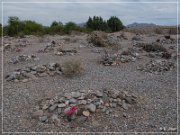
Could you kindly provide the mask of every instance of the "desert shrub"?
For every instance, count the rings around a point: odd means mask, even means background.
[[[88,40],[89,42],[94,44],[95,46],[102,47],[107,47],[108,46],[107,39],[107,34],[105,32],[99,31],[95,31],[93,32],[89,35]]]
[[[62,70],[63,74],[67,77],[73,77],[81,74],[83,70],[84,69],[80,60],[71,60],[64,62],[62,65]]]
[[[147,44],[149,45],[144,45],[143,49],[148,52],[167,52],[167,49],[161,45],[151,44]]]

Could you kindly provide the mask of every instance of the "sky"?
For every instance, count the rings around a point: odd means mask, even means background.
[[[3,0],[3,20],[3,24],[7,24],[8,16],[16,16],[23,20],[33,20],[38,22],[44,25],[49,26],[54,20],[59,21],[65,23],[69,21],[72,21],[76,23],[81,23],[86,22],[89,16],[94,16],[94,15],[103,17],[106,21],[111,16],[116,16],[121,19],[124,25],[127,25],[135,22],[144,23],[154,23],[160,25],[177,25],[177,4],[178,0],[101,0],[99,4],[96,0],[91,0],[91,2],[97,2],[91,4],[89,0],[83,0],[84,3],[80,3],[83,1],[77,0],[51,0],[51,2],[56,2],[56,3],[45,3],[46,2],[50,2],[49,0]],[[180,15],[180,3],[178,12]],[[33,2],[31,3],[20,3],[21,2]],[[173,3],[164,3],[166,2],[175,2]],[[11,3],[15,1],[19,3]],[[71,3],[64,3],[66,2],[73,2]],[[116,2],[123,2],[121,3],[114,3]],[[1,9],[2,8],[2,4],[0,4]],[[2,10],[0,10],[1,15],[2,14]],[[180,23],[180,16],[178,20]],[[2,18],[0,18],[0,21],[2,21]],[[58,2],[63,2],[61,3],[57,3]]]

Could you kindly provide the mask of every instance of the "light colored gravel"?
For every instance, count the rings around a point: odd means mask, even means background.
[[[75,58],[81,60],[85,68],[85,70],[82,76],[70,79],[63,76],[46,77],[42,77],[37,80],[30,81],[25,83],[21,82],[4,82],[3,104],[4,114],[3,118],[4,120],[3,127],[4,125],[4,131],[9,132],[51,132],[49,131],[58,132],[135,132],[133,131],[142,132],[160,132],[161,127],[169,128],[170,127],[175,128],[177,119],[177,94],[176,96],[177,88],[177,76],[176,70],[169,71],[162,75],[156,75],[139,71],[136,69],[138,65],[149,61],[149,58],[143,56],[143,58],[134,62],[127,63],[117,66],[110,67],[101,65],[98,62],[101,58],[104,52],[102,48],[88,46],[86,40],[86,35],[81,36],[70,37],[72,41],[75,37],[77,40],[69,43],[65,43],[65,48],[75,48],[78,50],[78,54],[73,56],[56,56],[51,53],[37,53],[38,50],[44,48],[48,41],[54,40],[59,43],[63,42],[64,37],[58,36],[50,37],[52,36],[45,37],[42,43],[39,42],[38,38],[34,37],[28,39],[31,44],[24,48],[22,52],[6,52],[4,55],[4,75],[5,75],[17,68],[22,68],[29,65],[38,64],[45,64],[49,62],[55,62],[62,63],[69,59]],[[75,125],[75,128],[67,128],[72,123],[64,123],[65,125],[61,127],[56,127],[53,125],[43,124],[30,118],[32,112],[37,103],[46,93],[50,91],[55,94],[64,91],[68,92],[82,90],[101,90],[105,88],[114,89],[132,91],[138,94],[139,98],[139,103],[136,107],[132,108],[126,112],[128,114],[129,118],[120,117],[116,118],[112,116],[100,115],[97,114],[89,119],[90,123],[85,123],[80,126]],[[33,62],[27,62],[15,65],[6,63],[9,59],[20,54],[36,54],[40,60]],[[130,47],[131,45],[130,39],[127,41],[122,42],[122,46]],[[92,52],[92,49],[100,50],[100,53],[96,53]],[[148,39],[144,34],[146,41],[151,43],[152,37],[149,42]],[[157,37],[153,37],[154,41]],[[11,41],[14,42],[15,39]]]

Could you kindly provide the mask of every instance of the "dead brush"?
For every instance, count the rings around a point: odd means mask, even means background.
[[[62,70],[63,74],[67,77],[72,77],[76,76],[81,75],[84,69],[84,68],[81,61],[79,60],[71,60],[64,62],[62,65]]]

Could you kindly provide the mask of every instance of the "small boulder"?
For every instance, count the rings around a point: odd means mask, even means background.
[[[94,113],[96,110],[96,105],[95,105],[91,103],[88,105],[87,104],[87,108],[89,111]]]

